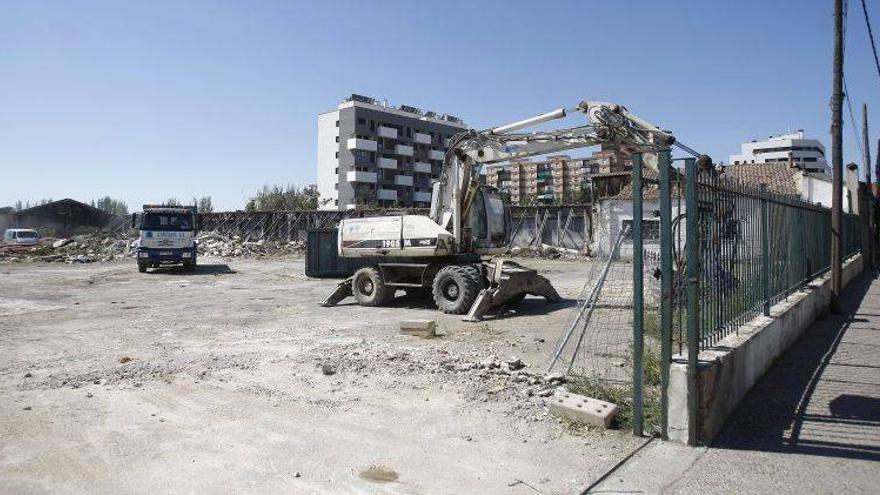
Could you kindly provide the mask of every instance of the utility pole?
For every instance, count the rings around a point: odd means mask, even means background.
[[[872,180],[870,150],[869,137],[868,117],[867,104],[863,102],[862,142],[863,140],[863,160],[866,176],[866,182],[870,190]]]
[[[863,189],[859,187],[859,207],[860,223],[862,227],[863,243],[863,259],[867,267],[873,268],[874,262],[873,223],[873,202],[871,164],[869,137],[867,104],[863,102],[863,120],[862,131],[863,153],[863,162],[865,167],[867,190],[867,201],[862,201],[862,193]]]
[[[878,185],[878,189],[880,189],[880,138],[878,138],[877,143],[877,153],[875,158],[876,160],[874,177],[876,178]],[[880,193],[875,193],[874,186],[869,183],[869,191],[872,197],[877,197]]]
[[[834,0],[834,47],[833,70],[833,92],[831,100],[832,113],[831,130],[832,186],[831,250],[831,309],[836,312],[840,310],[841,280],[842,228],[842,132],[843,66],[844,62],[842,0]]]

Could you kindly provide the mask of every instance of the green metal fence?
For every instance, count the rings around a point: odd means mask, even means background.
[[[829,269],[831,254],[831,210],[805,201],[794,195],[785,195],[769,191],[766,185],[755,186],[738,182],[712,170],[698,171],[695,162],[687,160],[687,177],[677,174],[673,186],[687,191],[676,196],[684,199],[685,207],[673,224],[674,247],[678,279],[676,295],[680,346],[684,340],[681,334],[689,315],[697,318],[699,349],[712,346],[746,322],[759,314],[769,315],[769,309]],[[857,215],[843,214],[844,259],[860,251],[860,235]],[[695,281],[696,306],[689,310],[685,303],[687,297],[685,280]]]
[[[831,269],[831,210],[802,200],[797,194],[779,194],[780,184],[772,191],[767,184],[741,183],[710,167],[700,172],[695,159],[684,159],[684,170],[673,168],[669,151],[658,155],[658,173],[643,170],[642,155],[633,155],[631,233],[633,260],[626,272],[632,279],[631,285],[618,284],[631,298],[631,308],[619,303],[615,306],[631,310],[632,339],[618,339],[627,344],[625,364],[632,362],[632,431],[639,436],[646,430],[647,404],[655,404],[659,394],[660,434],[667,438],[669,422],[668,393],[674,348],[687,359],[688,416],[695,419],[698,406],[697,371],[699,351],[713,346],[757,315],[769,315],[771,307]],[[860,225],[858,216],[844,213],[841,233],[844,259],[860,252]],[[614,247],[590,296],[603,288],[618,247]],[[596,322],[590,335],[603,335],[606,350],[611,326],[608,319]],[[652,314],[660,317],[648,332],[646,295],[650,295]],[[688,421],[689,438],[696,439],[696,421]],[[645,283],[652,285],[659,279],[659,301]],[[659,378],[648,372],[649,361],[659,366]],[[655,224],[658,235],[648,235],[643,226]],[[596,299],[583,307],[601,308]],[[614,322],[621,322],[622,311],[616,311]],[[580,338],[574,352],[575,358],[581,351]],[[621,295],[605,288],[606,295]],[[655,352],[659,342],[659,356],[650,358]]]

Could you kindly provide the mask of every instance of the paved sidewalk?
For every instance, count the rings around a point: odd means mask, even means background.
[[[826,315],[814,323],[755,386],[731,417],[714,443],[707,448],[689,448],[678,444],[657,441],[644,449],[591,493],[823,493],[880,493],[880,281],[873,274],[865,273],[846,288],[843,297],[843,315]]]

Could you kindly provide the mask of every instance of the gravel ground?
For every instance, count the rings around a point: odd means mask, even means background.
[[[543,396],[555,385],[542,379],[547,358],[570,315],[571,303],[547,304],[541,299],[527,298],[518,309],[476,324],[438,313],[427,300],[398,298],[391,308],[362,308],[349,301],[335,308],[317,307],[337,281],[306,279],[302,260],[287,257],[271,259],[202,259],[198,271],[191,274],[172,269],[139,275],[133,261],[81,265],[0,264],[0,409],[0,492],[32,493],[131,492],[440,493],[576,493],[633,450],[639,441],[626,432],[572,431],[547,414]],[[539,268],[564,296],[575,296],[588,270],[585,262],[529,260],[525,264]],[[430,340],[401,335],[398,320],[436,317],[441,336]]]

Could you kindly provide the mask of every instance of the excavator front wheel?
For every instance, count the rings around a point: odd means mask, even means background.
[[[451,265],[441,268],[434,277],[432,289],[434,301],[442,312],[449,314],[466,314],[484,285],[482,274],[474,267],[462,265]]]
[[[379,306],[385,304],[393,298],[394,290],[386,285],[379,270],[373,267],[365,267],[357,271],[354,275],[352,281],[352,291],[357,302],[363,306]]]

